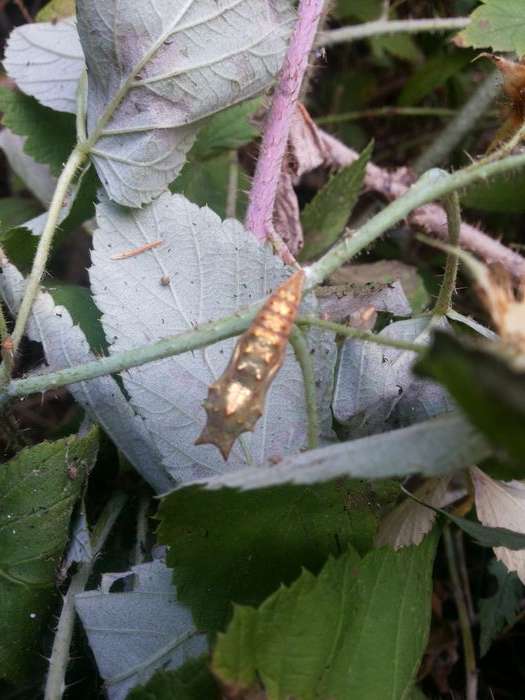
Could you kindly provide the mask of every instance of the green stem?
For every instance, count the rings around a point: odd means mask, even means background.
[[[86,152],[78,145],[72,152],[59,178],[49,209],[45,226],[39,240],[31,272],[27,280],[23,298],[19,308],[14,329],[12,335],[13,349],[15,355],[26,327],[34,300],[38,292],[41,280],[43,276],[51,248],[53,237],[59,222],[60,213],[68,191],[77,171],[87,157]],[[5,385],[9,380],[9,372],[4,364],[0,372],[0,386]]]
[[[23,396],[115,373],[161,359],[201,348],[211,344],[240,334],[247,328],[261,305],[254,305],[235,315],[205,324],[198,328],[146,345],[55,372],[12,381],[7,388],[7,397]]]
[[[447,255],[445,271],[443,280],[437,300],[433,311],[434,315],[441,316],[446,315],[452,307],[452,300],[456,285],[456,281],[459,263],[459,258],[456,252],[451,251]],[[459,197],[456,191],[444,198],[443,203],[447,216],[449,239],[449,245],[455,248],[459,245],[461,222],[461,213]]]
[[[93,568],[94,563],[126,502],[128,496],[118,493],[113,496],[104,509],[94,529],[92,537],[92,549],[93,555],[90,560],[81,564],[78,570],[72,578],[68,590],[63,599],[63,605],[54,639],[49,665],[49,672],[46,680],[44,700],[61,700],[65,687],[65,678],[74,626],[75,616],[74,604],[76,595],[84,591]]]
[[[307,269],[306,291],[311,291],[332,273],[418,207],[440,199],[475,182],[525,166],[525,153],[506,157],[500,161],[476,163],[453,174],[436,169],[427,172],[401,197],[393,202],[365,224],[350,237],[337,244],[320,259]],[[0,403],[4,403],[11,396],[21,396],[121,371],[128,368],[205,346],[240,333],[246,329],[260,305],[254,305],[243,312],[205,325],[198,329],[143,347],[138,348],[82,365],[46,375],[13,381],[6,392],[0,396]]]
[[[116,373],[151,362],[198,349],[242,333],[249,326],[261,304],[257,304],[249,307],[235,315],[205,324],[198,328],[147,345],[141,346],[69,368],[45,374],[14,380],[9,384],[4,395],[0,395],[0,405],[11,397],[20,397]],[[377,343],[381,345],[419,352],[423,350],[423,346],[385,338],[377,335],[313,317],[306,316],[297,318],[297,325],[316,326],[346,336]]]
[[[300,316],[296,322],[298,326],[314,326],[325,330],[332,331],[339,335],[350,338],[374,343],[380,345],[418,353],[422,353],[426,348],[426,346],[414,343],[388,338],[369,332],[357,329],[338,323],[322,319],[312,316]]]
[[[294,350],[295,356],[301,368],[302,372],[308,422],[308,449],[315,449],[319,444],[318,437],[319,439],[320,426],[317,405],[317,399],[314,367],[309,347],[303,334],[299,328],[294,327],[290,336],[290,342]]]
[[[457,110],[445,108],[421,107],[408,107],[387,106],[383,107],[352,111],[316,118],[315,120],[318,125],[333,124],[370,118],[397,117],[450,117],[457,114]]]
[[[314,288],[341,266],[372,243],[387,230],[409,215],[414,209],[443,198],[453,192],[464,188],[478,181],[483,181],[498,174],[522,168],[525,164],[525,153],[509,156],[496,162],[480,162],[451,174],[438,168],[427,171],[404,195],[391,203],[359,229],[336,245],[307,270],[307,290]]]
[[[319,33],[317,46],[330,46],[341,43],[382,35],[390,35],[398,33],[404,33],[411,34],[425,32],[454,31],[466,27],[471,19],[467,17],[454,17],[450,18],[411,19],[403,20],[395,20],[381,19],[369,22],[344,27]]]
[[[466,700],[476,700],[478,696],[477,692],[478,680],[475,649],[472,635],[468,611],[460,581],[459,571],[457,565],[455,549],[449,525],[446,525],[443,532],[445,549],[453,592],[457,608],[460,628],[462,637],[464,656],[466,680]]]

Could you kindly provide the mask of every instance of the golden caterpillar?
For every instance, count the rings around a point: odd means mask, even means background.
[[[296,272],[271,294],[247,330],[238,340],[229,363],[221,377],[209,386],[207,398],[203,405],[207,414],[207,424],[194,444],[215,444],[226,461],[234,443],[241,433],[253,430],[257,421],[262,415],[267,391],[284,360],[288,339],[300,305],[305,273],[301,270]]]

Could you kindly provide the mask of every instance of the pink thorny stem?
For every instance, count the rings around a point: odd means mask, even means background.
[[[274,93],[271,106],[264,129],[260,152],[250,193],[245,225],[261,242],[267,239],[271,229],[274,205],[284,157],[286,150],[291,121],[295,110],[308,60],[324,5],[324,0],[300,0],[297,20]]]

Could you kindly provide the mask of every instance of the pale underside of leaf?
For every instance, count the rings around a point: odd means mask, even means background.
[[[408,427],[372,436],[317,449],[285,459],[276,466],[254,470],[247,469],[202,481],[209,489],[228,487],[248,490],[286,483],[307,484],[330,480],[344,476],[375,479],[419,473],[431,476],[469,467],[473,463],[491,455],[491,449],[485,441],[461,415],[450,413]]]
[[[134,574],[134,588],[127,593],[108,593],[100,591],[91,591],[79,594],[75,597],[75,605],[85,630],[100,673],[104,680],[109,700],[124,700],[132,688],[145,683],[159,668],[176,669],[189,659],[197,656],[207,650],[206,636],[198,633],[193,624],[190,611],[177,602],[176,592],[171,583],[172,573],[160,560],[133,567],[130,574]]]
[[[344,344],[339,365],[334,396],[334,415],[340,422],[349,423],[352,436],[359,437],[377,433],[399,425],[407,425],[452,410],[453,404],[444,390],[430,382],[416,379],[411,370],[417,354],[409,351],[380,346],[369,342],[348,339]],[[395,322],[386,327],[379,335],[386,338],[424,344],[428,343],[435,324],[431,317],[427,316]],[[439,326],[447,325],[444,320]]]
[[[421,505],[412,499],[408,498],[391,511],[381,522],[374,544],[378,547],[387,545],[397,550],[403,547],[420,544],[427,533],[431,530],[436,517],[436,511]],[[418,498],[428,504],[437,508],[442,507],[445,503],[448,486],[452,475],[447,475],[439,478],[428,479],[415,493]]]
[[[114,379],[108,376],[70,385],[69,390],[76,400],[105,431],[147,481],[159,492],[174,484],[161,465],[157,450],[142,421],[133,411]],[[54,371],[97,359],[90,350],[87,340],[79,327],[75,326],[67,310],[61,306],[56,306],[50,294],[41,291],[35,301],[26,333],[31,340],[42,343],[49,371]],[[18,270],[11,263],[3,262],[0,274],[0,293],[12,313],[16,312],[22,298],[25,282]]]
[[[60,22],[26,24],[15,29],[11,34],[7,43],[4,66],[9,76],[23,92],[36,98],[44,105],[58,111],[76,113],[76,92],[79,79],[84,67],[84,57],[74,20],[68,19]]]
[[[492,527],[500,527],[521,533],[525,533],[525,483],[518,481],[503,482],[493,479],[478,468],[474,467],[470,470],[474,486],[476,510],[479,521],[484,525]],[[494,547],[496,558],[503,562],[509,571],[516,571],[521,581],[525,584],[525,550],[511,550],[504,547]]]
[[[92,156],[101,179],[111,199],[127,206],[139,206],[159,195],[178,174],[196,135],[198,121],[231,105],[256,95],[268,87],[280,67],[293,19],[290,2],[285,0],[146,0],[138,10],[136,0],[85,0],[77,3],[79,34],[86,58],[89,79],[88,134],[93,142]]]
[[[106,202],[98,206],[98,229],[95,233],[90,276],[95,300],[103,315],[102,322],[112,352],[126,350],[192,329],[199,324],[230,315],[243,306],[262,300],[291,273],[266,247],[262,247],[234,220],[221,221],[208,207],[200,208],[179,195],[164,194],[144,210],[125,210]],[[233,449],[226,464],[214,446],[193,444],[206,422],[206,414],[202,406],[209,385],[221,375],[231,354],[235,341],[231,339],[205,348],[128,370],[122,378],[135,408],[143,417],[170,474],[181,481],[208,477],[251,464],[261,464],[272,458],[277,460],[302,448],[306,440],[306,418],[302,374],[291,349],[268,394],[265,411],[253,434],[245,434]],[[116,254],[161,240],[157,247],[125,260],[111,260]],[[320,381],[319,394],[325,393],[325,383]],[[324,373],[326,383],[330,381],[330,371]],[[324,400],[324,413],[330,409]]]

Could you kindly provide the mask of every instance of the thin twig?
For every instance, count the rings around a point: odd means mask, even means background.
[[[459,622],[463,644],[466,680],[466,700],[477,700],[478,677],[475,650],[467,607],[461,586],[456,559],[455,549],[449,525],[445,525],[443,535],[452,588],[458,613]]]
[[[300,316],[296,322],[299,327],[306,326],[311,326],[321,328],[325,330],[332,331],[341,336],[373,343],[379,345],[418,353],[423,353],[427,347],[423,345],[381,336],[368,331],[364,331],[339,323],[321,319],[314,316]]]
[[[62,696],[65,689],[65,679],[75,619],[75,611],[74,606],[75,596],[84,590],[92,571],[94,563],[106,540],[115,522],[119,516],[127,500],[127,496],[118,492],[113,496],[104,509],[94,529],[92,537],[92,549],[93,555],[90,560],[81,564],[77,572],[72,578],[67,592],[64,597],[62,610],[59,619],[49,663],[49,670],[46,682],[44,700],[59,700]]]
[[[160,340],[151,344],[145,345],[62,370],[11,381],[5,394],[0,396],[0,404],[4,403],[8,398],[25,396],[116,373],[151,362],[198,349],[240,334],[249,326],[260,306],[258,303],[237,314],[201,326],[193,330]],[[301,316],[296,320],[297,325],[315,326],[336,332],[342,335],[372,342],[385,346],[417,351],[423,351],[423,347],[401,341],[381,337],[369,332],[357,330],[343,325],[307,316]]]
[[[442,316],[446,315],[450,310],[452,306],[452,300],[456,286],[456,282],[459,264],[459,259],[457,253],[450,251],[447,255],[445,271],[443,280],[433,312],[435,315]],[[456,191],[444,198],[444,205],[447,216],[448,225],[449,241],[450,246],[456,248],[459,244],[461,224],[461,213],[459,197]]]
[[[467,134],[471,132],[477,122],[485,115],[487,110],[501,91],[501,79],[498,71],[493,71],[481,84],[451,122],[447,126],[439,135],[429,148],[422,153],[413,165],[413,170],[419,174],[431,168],[442,164],[453,150],[458,146]]]
[[[474,624],[476,617],[470,588],[469,577],[466,560],[464,542],[464,533],[459,528],[455,534],[455,542],[459,574],[461,579],[462,587],[468,612],[470,623]]]
[[[296,106],[304,74],[308,64],[308,60],[323,8],[324,0],[300,0],[297,20],[273,97],[271,107],[266,121],[249,200],[246,218],[246,228],[262,241],[267,239],[272,222],[275,200],[288,140],[291,122]]]
[[[298,327],[294,327],[290,336],[290,342],[294,350],[295,356],[301,368],[303,379],[307,416],[308,448],[315,449],[319,444],[319,436],[320,428],[317,404],[315,373],[311,354],[307,343],[302,332]]]
[[[520,255],[486,234],[478,228],[464,222],[461,226],[460,244],[463,248],[472,252],[490,263],[499,262],[514,278],[521,279],[525,274],[525,259]],[[412,179],[406,169],[392,172],[379,167],[373,163],[368,163],[365,173],[365,185],[368,190],[376,191],[392,202],[405,196],[409,190]],[[417,205],[415,210],[403,215],[408,216],[410,223],[426,232],[445,240],[448,238],[448,231],[446,213],[442,207],[427,200]],[[318,133],[329,156],[329,164],[335,167],[346,167],[358,158],[359,154],[342,143],[331,135],[319,128]],[[472,165],[454,174],[467,174],[467,181],[458,187],[465,187],[478,179],[470,180]],[[478,170],[486,178],[496,173],[490,171]],[[488,163],[480,161],[473,166],[479,168]],[[511,161],[506,161],[503,170]]]
[[[334,124],[373,118],[406,117],[452,117],[458,114],[457,110],[447,108],[427,107],[403,107],[402,106],[387,106],[340,113],[316,118],[316,123],[320,125],[330,124]]]
[[[13,347],[13,354],[16,354],[20,342],[24,333],[34,300],[38,292],[39,287],[47,262],[51,248],[53,237],[59,222],[60,214],[63,205],[69,188],[78,170],[88,155],[82,150],[76,147],[72,152],[58,180],[48,213],[46,223],[38,244],[30,274],[27,280],[23,298],[20,305],[12,335]],[[0,386],[5,385],[9,380],[9,371],[5,364],[0,369]]]
[[[376,36],[403,33],[411,34],[425,32],[453,31],[465,28],[471,22],[469,17],[453,17],[451,18],[439,18],[396,20],[381,19],[365,23],[348,26],[320,33],[316,44],[324,47]]]

